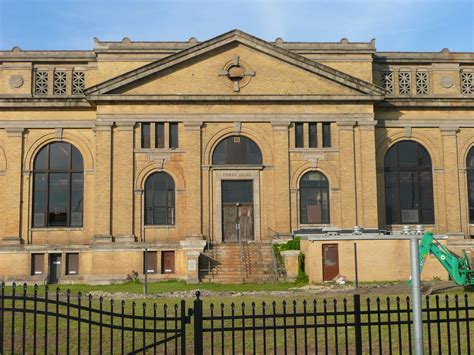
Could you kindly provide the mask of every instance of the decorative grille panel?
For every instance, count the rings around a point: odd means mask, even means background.
[[[428,72],[416,72],[416,91],[417,95],[426,95],[429,93],[428,80]]]
[[[67,83],[66,78],[66,72],[64,71],[55,71],[54,74],[54,95],[65,95],[66,93],[66,87]]]
[[[385,72],[382,72],[381,74],[381,78],[382,86],[387,90],[389,94],[392,94],[393,92],[393,72],[389,71]]]
[[[399,94],[405,95],[409,95],[411,92],[411,73],[409,72],[399,72],[398,74],[399,88]]]
[[[85,85],[85,73],[81,71],[75,71],[73,72],[72,93],[74,95],[79,95],[83,94],[83,90]]]
[[[48,75],[48,71],[38,70],[37,70],[35,74],[35,94],[38,95],[47,95],[48,93],[48,80],[49,76]]]
[[[461,93],[464,94],[474,94],[474,72],[462,72],[461,75]]]

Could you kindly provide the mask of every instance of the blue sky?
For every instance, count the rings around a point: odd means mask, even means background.
[[[152,41],[180,41],[195,37],[202,41],[236,28],[266,40],[282,37],[287,41],[339,41],[343,36],[352,41],[369,41],[376,37],[377,50],[402,51],[438,51],[445,47],[453,51],[474,51],[474,0],[326,0],[285,0],[245,0],[241,1],[229,0],[87,0],[0,0],[0,50],[8,50],[17,45],[24,49],[93,49],[93,36],[103,40],[120,40],[124,37],[129,37],[133,40]]]

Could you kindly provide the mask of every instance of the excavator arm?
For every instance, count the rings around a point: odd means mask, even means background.
[[[449,274],[452,280],[459,285],[464,286],[470,286],[474,285],[474,271],[471,269],[468,256],[464,253],[464,257],[458,257],[448,250],[445,246],[440,244],[434,237],[432,233],[428,232],[424,234],[419,247],[420,263],[420,274],[429,255],[434,255],[443,266]]]

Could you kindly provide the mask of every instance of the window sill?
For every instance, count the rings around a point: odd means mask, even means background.
[[[290,147],[289,152],[296,152],[294,153],[301,152],[325,152],[339,152],[339,149],[335,147],[330,147],[324,148],[318,147],[312,148],[306,147],[302,147],[304,148],[291,148]]]
[[[84,227],[35,227],[31,228],[31,231],[73,231],[84,231]]]
[[[304,229],[319,228],[330,227],[333,225],[329,224],[300,224],[300,228]]]
[[[145,225],[144,228],[147,229],[173,229],[177,226],[173,225]]]
[[[136,153],[154,153],[158,152],[175,153],[183,153],[185,152],[184,149],[180,148],[135,148],[134,151]]]

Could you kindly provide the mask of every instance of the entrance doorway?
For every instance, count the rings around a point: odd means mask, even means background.
[[[49,254],[49,283],[52,284],[58,283],[60,279],[61,271],[61,254]]]
[[[322,244],[323,277],[323,281],[333,281],[339,274],[338,248],[338,244]]]
[[[223,242],[254,241],[254,221],[253,184],[253,180],[222,180],[221,190],[222,192],[222,230],[223,234],[222,238]]]

